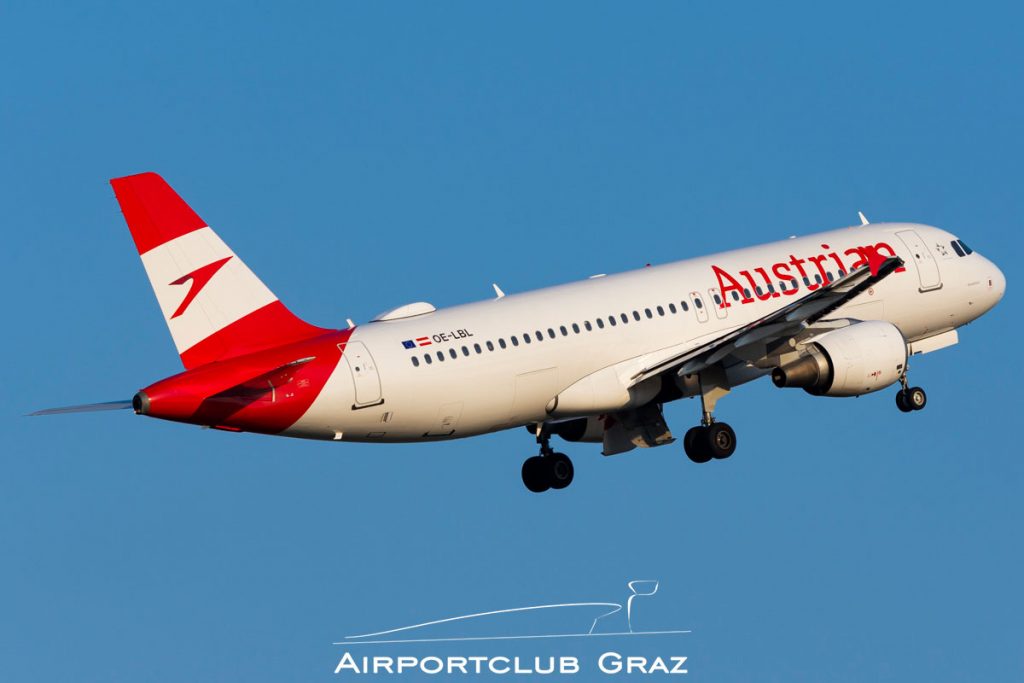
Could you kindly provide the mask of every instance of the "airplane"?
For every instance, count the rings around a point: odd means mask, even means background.
[[[908,359],[959,343],[957,329],[994,308],[1005,292],[1005,277],[998,267],[948,231],[916,223],[870,223],[861,213],[859,225],[505,296],[495,283],[493,299],[441,309],[418,301],[382,312],[367,323],[334,329],[312,325],[296,317],[158,174],[144,173],[110,181],[185,370],[144,387],[131,400],[37,411],[34,415],[125,408],[141,415],[222,430],[335,441],[380,443],[442,441],[526,426],[540,450],[522,463],[522,483],[533,493],[566,488],[574,478],[573,462],[551,446],[550,439],[601,444],[604,456],[674,443],[661,408],[672,400],[700,398],[700,421],[684,434],[683,449],[691,461],[702,464],[732,456],[737,442],[734,429],[714,416],[717,403],[736,387],[768,375],[778,388],[799,388],[818,397],[853,397],[898,385],[896,407],[907,413],[926,407],[926,393],[908,383]]]

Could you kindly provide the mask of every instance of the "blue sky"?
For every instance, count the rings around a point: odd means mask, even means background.
[[[460,613],[549,602],[624,599],[629,578],[660,578],[660,593],[642,615],[650,626],[694,629],[691,636],[659,641],[405,649],[418,654],[577,654],[588,661],[604,650],[688,655],[691,678],[711,681],[1020,680],[1024,673],[1021,573],[1024,469],[1017,444],[1020,312],[1024,76],[1018,4],[796,4],[584,3],[304,4],[248,3],[8,3],[1,11],[0,187],[9,257],[0,481],[0,669],[5,680],[330,680],[341,636]],[[372,446],[313,443],[213,432],[116,413],[33,420],[21,415],[38,407],[121,398],[181,368],[106,180],[147,169],[162,173],[292,309],[316,324],[340,325],[413,300],[445,305],[491,297],[491,281],[511,292],[851,224],[861,209],[873,220],[913,220],[946,227],[1001,265],[1010,285],[1000,307],[962,331],[960,345],[914,361],[911,378],[930,392],[927,410],[904,416],[889,391],[858,399],[816,399],[762,382],[732,393],[717,408],[739,433],[739,450],[728,462],[696,467],[676,445],[605,459],[591,445],[566,446],[578,470],[574,486],[558,495],[530,496],[519,481],[519,466],[535,447],[522,430],[444,444]],[[698,419],[698,404],[683,400],[666,411],[677,436]]]

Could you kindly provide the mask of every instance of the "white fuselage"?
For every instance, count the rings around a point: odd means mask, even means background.
[[[554,397],[583,378],[610,366],[694,347],[759,318],[809,293],[822,281],[863,264],[859,248],[875,246],[882,255],[899,255],[905,266],[828,317],[888,321],[898,327],[908,344],[946,333],[980,316],[1001,298],[1005,284],[1001,271],[978,253],[960,256],[952,245],[955,235],[927,225],[890,223],[846,228],[537,290],[396,319],[374,321],[355,328],[341,360],[310,409],[284,434],[315,439],[396,442],[459,438],[546,420]],[[747,367],[730,374],[733,387],[766,374],[765,368]],[[726,288],[725,306],[715,301]],[[735,282],[748,292],[736,292]]]

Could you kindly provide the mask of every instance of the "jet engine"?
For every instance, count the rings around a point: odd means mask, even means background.
[[[599,443],[603,442],[605,426],[598,416],[585,417],[550,424],[550,431],[554,434],[569,442],[580,442]]]
[[[772,371],[772,381],[778,387],[799,387],[813,395],[841,397],[855,396],[880,390],[898,381],[905,369],[907,358],[907,344],[899,329],[890,323],[882,321],[865,321],[826,333],[807,345],[805,354],[795,361]]]

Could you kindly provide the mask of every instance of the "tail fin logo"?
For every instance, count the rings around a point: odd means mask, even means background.
[[[178,307],[172,315],[171,320],[183,314],[195,298],[211,279],[233,256],[227,256],[197,269],[173,281],[168,285],[181,285],[188,281],[191,281],[190,289]]]

